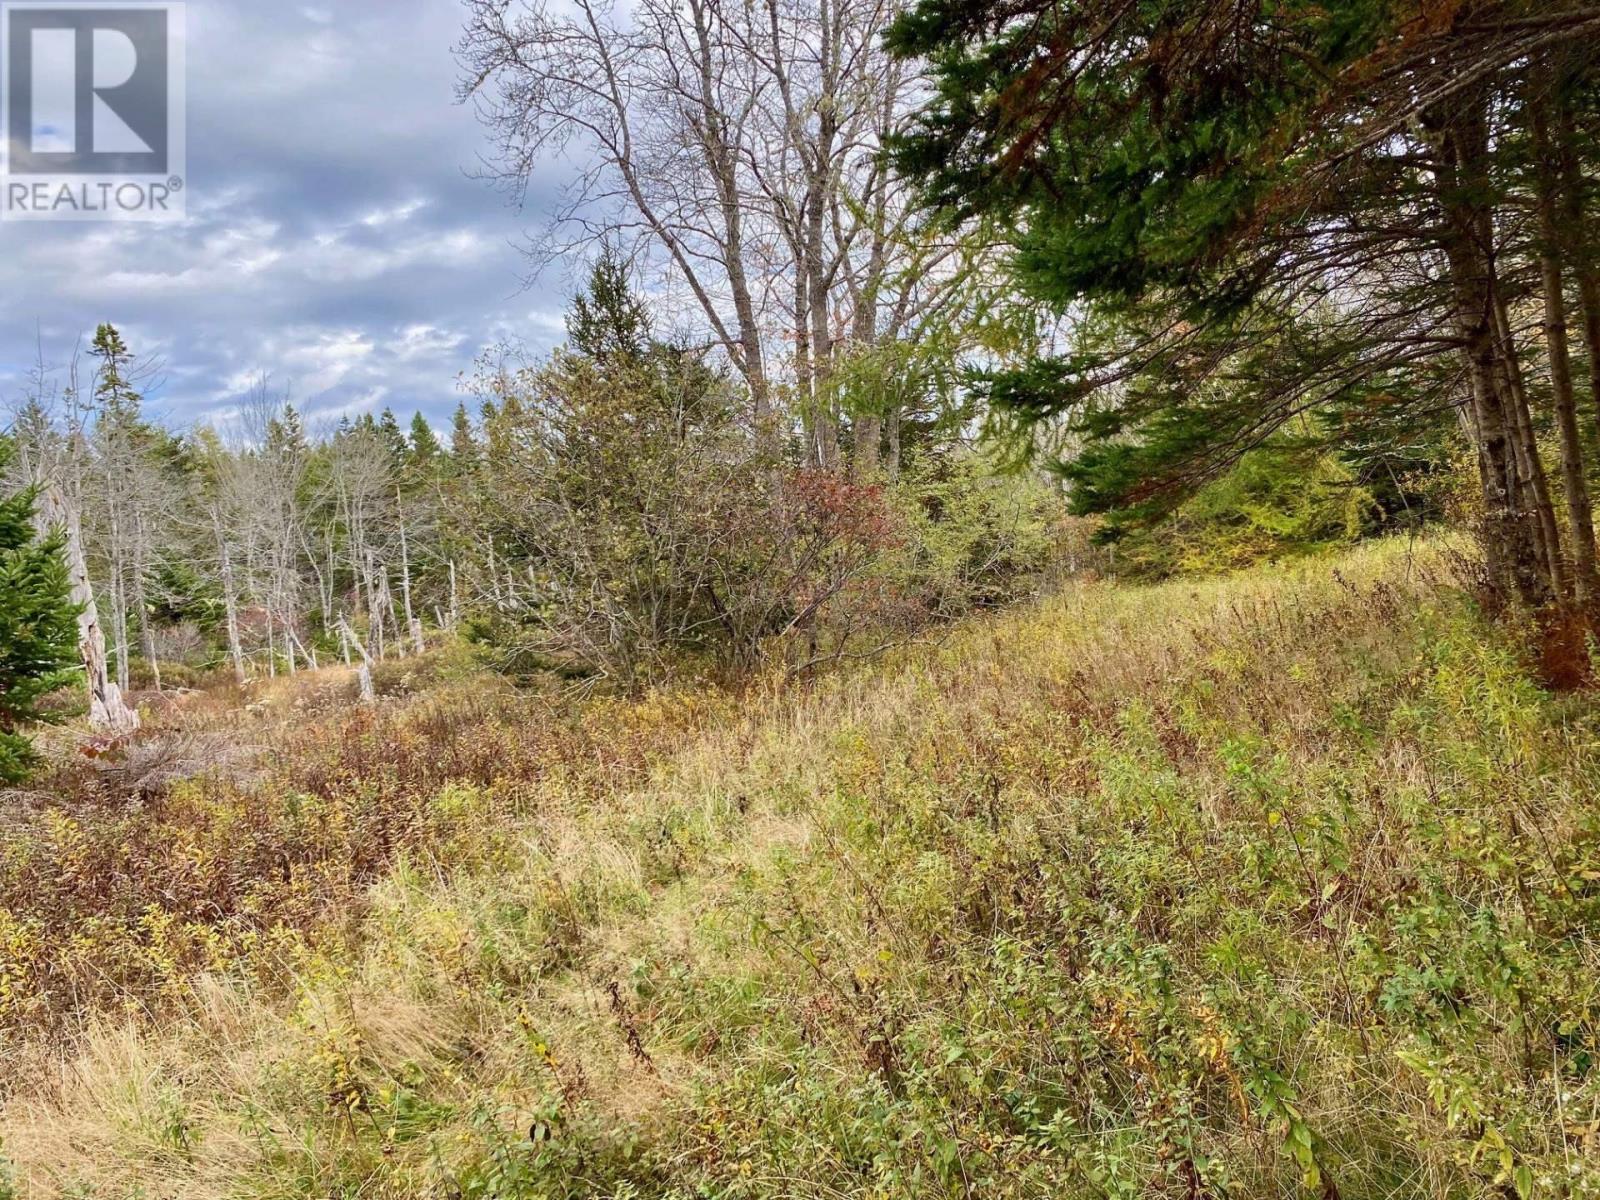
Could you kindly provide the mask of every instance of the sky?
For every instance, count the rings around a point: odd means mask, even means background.
[[[575,283],[558,266],[530,284],[520,245],[560,193],[562,164],[531,183],[520,210],[479,173],[489,144],[471,109],[454,102],[461,10],[455,0],[327,0],[305,5],[277,0],[187,0],[187,218],[182,222],[0,222],[0,418],[17,399],[41,343],[47,363],[64,363],[101,320],[117,324],[134,350],[159,364],[147,387],[147,411],[177,429],[223,421],[261,373],[316,424],[391,406],[404,420],[419,410],[441,428],[461,397],[457,380],[486,346],[511,338],[537,351],[560,340],[565,302]]]

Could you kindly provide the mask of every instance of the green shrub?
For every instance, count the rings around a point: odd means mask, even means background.
[[[904,572],[903,583],[929,611],[946,617],[1015,601],[1038,593],[1058,578],[1064,566],[1068,519],[1060,489],[1033,472],[1000,473],[987,457],[972,451],[917,456],[907,465],[890,493],[906,528],[897,566]]]
[[[1371,495],[1333,454],[1309,452],[1283,444],[1270,444],[1245,454],[1230,472],[1204,488],[1161,523],[1128,533],[1117,542],[1113,561],[1119,573],[1146,578],[1206,574],[1238,569],[1260,562],[1292,558],[1349,545],[1374,528],[1381,514]]]

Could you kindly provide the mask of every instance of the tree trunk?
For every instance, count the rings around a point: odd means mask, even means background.
[[[882,264],[881,235],[875,232],[875,241],[865,286],[858,288],[854,297],[855,313],[852,324],[852,349],[858,353],[868,351],[876,344],[878,319],[877,293]],[[880,455],[884,421],[878,412],[858,416],[855,422],[852,468],[853,477],[859,481],[868,481],[876,477],[880,468]]]
[[[1586,347],[1588,353],[1591,396],[1596,408],[1596,418],[1600,421],[1600,273],[1597,269],[1594,240],[1585,223],[1587,184],[1583,177],[1574,146],[1575,133],[1564,88],[1559,88],[1554,97],[1554,149],[1560,176],[1562,224],[1569,233],[1568,252],[1581,303]]]
[[[758,316],[744,260],[744,208],[747,201],[741,191],[737,167],[737,148],[728,132],[730,117],[717,92],[717,64],[710,23],[717,6],[702,0],[691,0],[688,9],[694,32],[693,58],[698,86],[700,149],[714,186],[722,229],[720,257],[735,310],[736,342],[728,347],[750,390],[758,439],[764,445],[775,446],[779,433],[773,414]],[[714,309],[692,270],[686,270],[692,288],[713,317]],[[681,266],[688,267],[676,238],[666,238]],[[624,177],[636,188],[632,164],[623,163]],[[651,210],[637,191],[634,196],[646,213]],[[654,220],[659,234],[667,232]]]
[[[375,690],[371,670],[371,660],[367,651],[348,624],[342,617],[338,626],[347,664],[350,660],[349,652],[352,647],[360,656],[361,661],[357,670],[360,702],[364,704],[373,704],[376,700]]]
[[[116,670],[118,685],[124,692],[131,691],[131,657],[126,598],[123,579],[119,571],[113,578],[112,584],[113,620],[113,651],[116,661]]]
[[[84,666],[89,699],[90,728],[118,735],[131,733],[140,727],[139,714],[125,704],[120,687],[108,677],[105,644],[83,549],[79,516],[54,483],[46,483],[41,490],[38,523],[43,531],[61,529],[65,539],[65,558],[70,582],[72,602],[78,607],[79,650]]]
[[[820,212],[811,217],[803,267],[807,273],[811,325],[810,329],[813,421],[816,429],[818,466],[825,470],[835,470],[840,459],[832,362],[832,333],[829,320],[828,285],[823,257],[822,225]]]
[[[1533,525],[1546,571],[1557,593],[1564,596],[1571,592],[1547,476],[1538,447],[1529,405],[1506,306],[1496,285],[1494,301],[1498,375],[1504,389],[1505,406],[1512,415],[1512,433],[1519,476],[1523,486],[1520,495],[1524,512]]]
[[[1429,122],[1439,133],[1440,161],[1436,177],[1442,218],[1441,240],[1449,268],[1455,322],[1470,382],[1481,451],[1487,461],[1482,476],[1484,491],[1484,532],[1496,585],[1530,607],[1541,607],[1551,598],[1551,589],[1531,526],[1523,518],[1508,480],[1515,478],[1515,453],[1511,440],[1511,419],[1503,404],[1497,363],[1494,296],[1484,160],[1487,152],[1483,93],[1481,88],[1449,102],[1456,107],[1446,115],[1429,114]]]
[[[407,533],[400,494],[397,488],[396,497],[401,554],[403,607],[406,621],[407,635],[412,639],[414,651],[419,655],[425,652],[425,644],[423,639],[421,622],[415,617],[412,601],[412,590]]]
[[[1563,483],[1570,532],[1577,600],[1586,609],[1592,608],[1600,591],[1591,501],[1584,465],[1569,349],[1561,255],[1564,248],[1560,216],[1560,163],[1552,138],[1549,108],[1552,79],[1547,69],[1540,68],[1529,82],[1540,240],[1539,251],[1544,307],[1544,332],[1547,345],[1554,411],[1561,445]]]
[[[107,504],[109,523],[109,545],[111,562],[110,597],[113,607],[112,621],[113,651],[116,657],[117,682],[123,692],[130,690],[129,666],[130,648],[127,623],[126,570],[124,557],[126,548],[121,526],[121,509],[120,492],[115,485],[115,473],[107,470]]]
[[[379,662],[385,659],[385,647],[383,607],[374,555],[369,549],[365,555],[364,598],[368,616],[367,649]]]
[[[858,417],[855,426],[855,439],[852,471],[855,478],[860,481],[869,481],[879,473],[881,460],[882,418],[875,414]]]
[[[138,617],[143,652],[150,670],[155,692],[160,693],[162,688],[159,664],[147,590],[148,563],[147,556],[150,545],[143,512],[136,510],[134,525],[136,544],[134,559],[134,604]]]
[[[290,607],[282,604],[282,611],[286,614],[279,619],[283,632],[288,674],[293,677],[297,672],[297,652],[299,648],[299,641],[294,629],[295,615]]]
[[[834,344],[830,299],[833,281],[827,254],[825,232],[837,120],[831,53],[832,38],[828,3],[824,0],[819,7],[819,50],[822,60],[815,143],[801,151],[807,170],[806,205],[802,261],[796,266],[806,274],[811,323],[811,345],[814,419],[817,429],[819,466],[828,471],[839,467],[838,409],[834,375]]]
[[[220,578],[223,595],[228,648],[236,683],[243,685],[247,679],[239,630],[237,588],[232,563],[231,551],[218,511],[213,507],[212,514],[213,526],[218,545]]]
[[[887,470],[891,480],[898,479],[901,466],[901,412],[897,401],[891,405],[887,418],[888,434],[888,451]]]
[[[162,685],[158,655],[145,587],[141,578],[137,583],[135,594],[135,602],[139,611],[141,634],[143,649],[151,674],[154,690],[159,694],[162,690]]]
[[[803,254],[796,243],[796,267],[793,310],[795,353],[795,387],[797,404],[808,441],[807,454],[814,464],[820,464],[822,456],[819,428],[815,420],[817,387],[811,351],[810,299],[808,289],[808,275],[803,264]]]

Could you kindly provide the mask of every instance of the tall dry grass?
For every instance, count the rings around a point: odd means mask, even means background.
[[[290,924],[292,952],[261,948],[169,970],[148,1017],[102,1005],[64,1053],[18,1034],[29,1077],[13,1083],[0,1124],[18,1195],[237,1197],[1426,1195],[1600,1195],[1600,1084],[1596,1080],[1596,714],[1588,698],[1542,693],[1506,633],[1482,624],[1428,551],[1388,544],[1325,565],[1144,589],[1086,585],[1027,612],[971,624],[944,643],[809,687],[595,705],[549,734],[546,713],[465,706],[477,687],[409,700],[373,718],[314,718],[277,769],[356,823],[317,841],[315,882],[352,908],[336,939]]]

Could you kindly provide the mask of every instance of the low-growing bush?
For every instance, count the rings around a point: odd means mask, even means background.
[[[74,1028],[92,1010],[123,1006],[151,1010],[185,992],[188,981],[202,971],[275,978],[309,948],[341,945],[359,924],[365,890],[403,856],[442,857],[456,867],[495,861],[503,824],[598,787],[617,787],[720,708],[717,697],[627,705],[597,702],[581,710],[496,687],[479,677],[396,707],[297,710],[287,701],[289,725],[269,721],[274,706],[253,701],[226,733],[184,730],[182,714],[119,745],[88,744],[0,815],[0,1035]],[[449,803],[449,788],[470,790],[472,805]]]
[[[1271,442],[1244,455],[1228,473],[1201,490],[1161,523],[1131,531],[1116,542],[1113,562],[1120,575],[1142,578],[1211,574],[1240,569],[1261,562],[1289,559],[1349,546],[1376,527],[1381,514],[1369,492],[1334,455]]]
[[[944,454],[926,454],[913,459],[891,489],[892,501],[905,516],[906,530],[900,556],[905,574],[903,584],[929,612],[946,618],[1037,596],[1068,574],[1072,534],[1063,494],[1053,483],[1031,471],[996,474],[993,463],[976,450]]]

